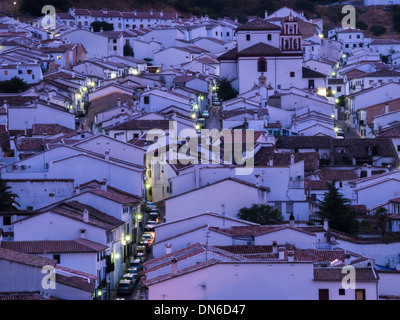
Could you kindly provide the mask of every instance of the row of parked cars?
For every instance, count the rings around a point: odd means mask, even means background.
[[[118,294],[131,294],[138,280],[138,272],[142,269],[142,265],[151,249],[151,245],[155,242],[155,225],[159,222],[160,216],[160,212],[156,205],[152,202],[148,202],[146,206],[146,211],[148,214],[148,219],[144,228],[143,233],[136,248],[136,255],[134,259],[130,260],[129,265],[126,272],[122,277],[119,283],[117,291]]]

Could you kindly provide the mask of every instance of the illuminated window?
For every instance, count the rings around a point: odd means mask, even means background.
[[[4,74],[7,75],[8,75],[8,71],[4,71]]]
[[[58,54],[57,59],[61,59],[61,56],[59,55]]]

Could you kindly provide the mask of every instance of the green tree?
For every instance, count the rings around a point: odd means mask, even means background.
[[[0,92],[3,93],[19,93],[27,90],[28,88],[28,84],[23,80],[22,79],[15,76],[12,79],[8,80],[0,81]]]
[[[126,56],[132,56],[133,58],[134,54],[132,47],[128,44],[125,44],[123,47],[123,55]]]
[[[384,26],[378,25],[372,25],[369,30],[374,36],[379,36],[385,34],[387,30],[386,29]]]
[[[95,21],[91,23],[91,27],[93,27],[93,31],[95,32],[99,32],[102,27],[103,29],[103,31],[113,31],[114,29],[113,24],[108,23],[104,21]]]
[[[318,208],[319,209],[316,213],[318,217],[322,220],[328,219],[330,227],[335,230],[353,234],[358,232],[359,227],[358,222],[356,218],[356,214],[350,205],[350,200],[344,198],[342,194],[338,190],[335,186],[335,180],[328,186],[328,192],[325,193],[324,199],[319,201]]]
[[[231,84],[226,78],[223,78],[219,80],[217,85],[218,89],[217,90],[217,94],[218,98],[222,101],[225,101],[234,98],[238,95],[238,91],[233,88]]]
[[[271,224],[278,221],[282,221],[283,217],[280,211],[271,206],[263,204],[254,204],[249,208],[245,207],[239,210],[238,218],[244,220],[249,221],[263,225]]]
[[[375,211],[374,216],[376,223],[378,227],[381,231],[383,236],[385,235],[387,222],[389,221],[389,215],[386,208],[382,207],[380,207]]]
[[[19,196],[11,192],[11,187],[7,186],[6,182],[4,180],[0,179],[0,212],[17,211],[17,208],[14,206],[20,206],[20,204],[14,200]]]

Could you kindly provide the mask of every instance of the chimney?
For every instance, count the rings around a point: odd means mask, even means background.
[[[83,214],[83,220],[84,222],[88,222],[89,220],[89,213],[87,209],[84,209]]]
[[[265,18],[264,16],[265,20],[268,16],[268,12],[269,11],[265,10]]]
[[[290,159],[291,161],[291,165],[295,165],[294,164],[295,160],[294,162],[295,157],[294,154],[291,154]]]
[[[53,203],[55,202],[55,194],[54,193],[50,193],[49,195],[50,199],[50,202]]]
[[[104,178],[102,182],[101,183],[101,190],[106,191],[107,191],[107,179]]]
[[[79,185],[75,187],[75,192],[76,196],[78,194],[80,194],[80,185]]]
[[[294,260],[294,252],[293,251],[289,251],[288,254],[288,260],[289,262],[293,262]]]
[[[273,241],[272,244],[272,253],[276,254],[277,252],[278,254],[277,241]]]
[[[171,260],[172,268],[171,272],[172,276],[176,276],[177,274],[177,260],[178,259],[174,258]]]
[[[323,228],[325,231],[329,231],[328,219],[324,219]]]
[[[255,175],[256,181],[256,186],[259,187],[260,186],[259,181],[259,179],[260,175],[258,174]]]
[[[271,166],[272,168],[273,164],[273,158],[272,156],[269,160],[269,166]]]
[[[169,243],[168,243],[165,245],[166,249],[166,254],[170,254],[172,251],[172,245]]]
[[[389,113],[389,106],[386,102],[385,107],[385,114]]]
[[[286,248],[282,247],[280,248],[279,249],[279,260],[284,260],[285,258],[285,249]]]
[[[110,151],[106,150],[108,151],[105,151],[105,160],[108,161],[109,161],[109,157]]]
[[[295,219],[293,213],[290,213],[289,224],[290,227],[294,227],[295,225]]]
[[[117,100],[117,105],[120,106],[121,106],[121,100],[119,97]]]

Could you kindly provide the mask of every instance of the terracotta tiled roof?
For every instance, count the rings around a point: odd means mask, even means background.
[[[71,276],[66,276],[59,274],[56,273],[56,283],[62,284],[71,287],[81,290],[86,292],[93,293],[95,288],[95,284],[93,282],[89,282],[86,280],[80,277]]]
[[[355,170],[322,170],[317,172],[318,177],[322,180],[354,180],[359,178],[359,177]]]
[[[77,239],[75,240],[46,241],[8,241],[2,242],[1,246],[2,248],[16,251],[21,252],[33,254],[48,253],[86,253],[103,251],[109,247],[86,239]]]
[[[276,148],[281,149],[294,149],[292,148],[301,149],[313,149],[317,148],[322,149],[331,149],[332,143],[332,138],[328,136],[290,136],[288,137],[279,137],[276,143]]]
[[[257,17],[257,18],[251,21],[241,25],[237,27],[236,31],[244,31],[263,30],[282,30],[279,26],[261,18]]]
[[[314,70],[304,67],[302,69],[302,77],[305,78],[325,78],[328,76],[324,74]]]
[[[42,295],[39,291],[20,291],[16,292],[0,292],[0,301],[16,301],[45,300],[61,300],[58,298],[56,298],[52,296],[46,297]]]
[[[319,165],[319,156],[318,152],[286,153],[276,153],[274,147],[261,147],[255,155],[254,160],[255,165],[269,165],[269,160],[273,159],[273,166],[286,166],[290,165],[291,161],[291,155],[294,155],[294,162],[296,163],[304,160],[304,166],[306,171],[310,171],[318,169]]]
[[[33,124],[32,129],[32,135],[44,135],[42,134],[51,135],[56,135],[61,133],[66,134],[71,133],[77,131],[74,130],[58,124]]]
[[[368,77],[400,77],[400,72],[394,71],[395,70],[386,69],[386,68],[384,69],[376,70],[376,71],[369,73],[364,76]]]
[[[348,273],[342,273],[342,268],[314,268],[314,280],[319,281],[342,281],[347,274]],[[378,281],[379,277],[375,276],[371,268],[357,268],[355,274],[356,280],[357,282],[366,281]]]
[[[6,260],[12,262],[28,265],[30,266],[42,268],[43,266],[48,265],[54,266],[58,263],[57,262],[56,260],[44,257],[34,255],[20,252],[12,250],[1,248],[0,249],[0,260]]]
[[[379,137],[396,138],[400,137],[400,124],[393,126],[383,129],[379,135],[378,135]]]
[[[108,199],[124,204],[137,203],[141,201],[141,198],[137,196],[125,193],[113,191],[112,189],[108,188],[108,190],[106,191],[99,189],[95,189],[90,192],[92,193]]]
[[[253,236],[255,237],[270,233],[288,229],[301,232],[306,233],[312,236],[316,235],[311,232],[298,228],[285,225],[260,225],[258,226],[233,226],[229,228],[210,227],[209,229],[218,232],[234,237],[237,236]]]
[[[328,190],[328,187],[330,182],[327,180],[305,180],[305,189],[316,190]]]
[[[158,129],[165,130],[169,129],[169,120],[138,120],[132,119],[134,120],[129,120],[120,124],[115,125],[115,126],[108,129],[109,130],[145,130]]]

